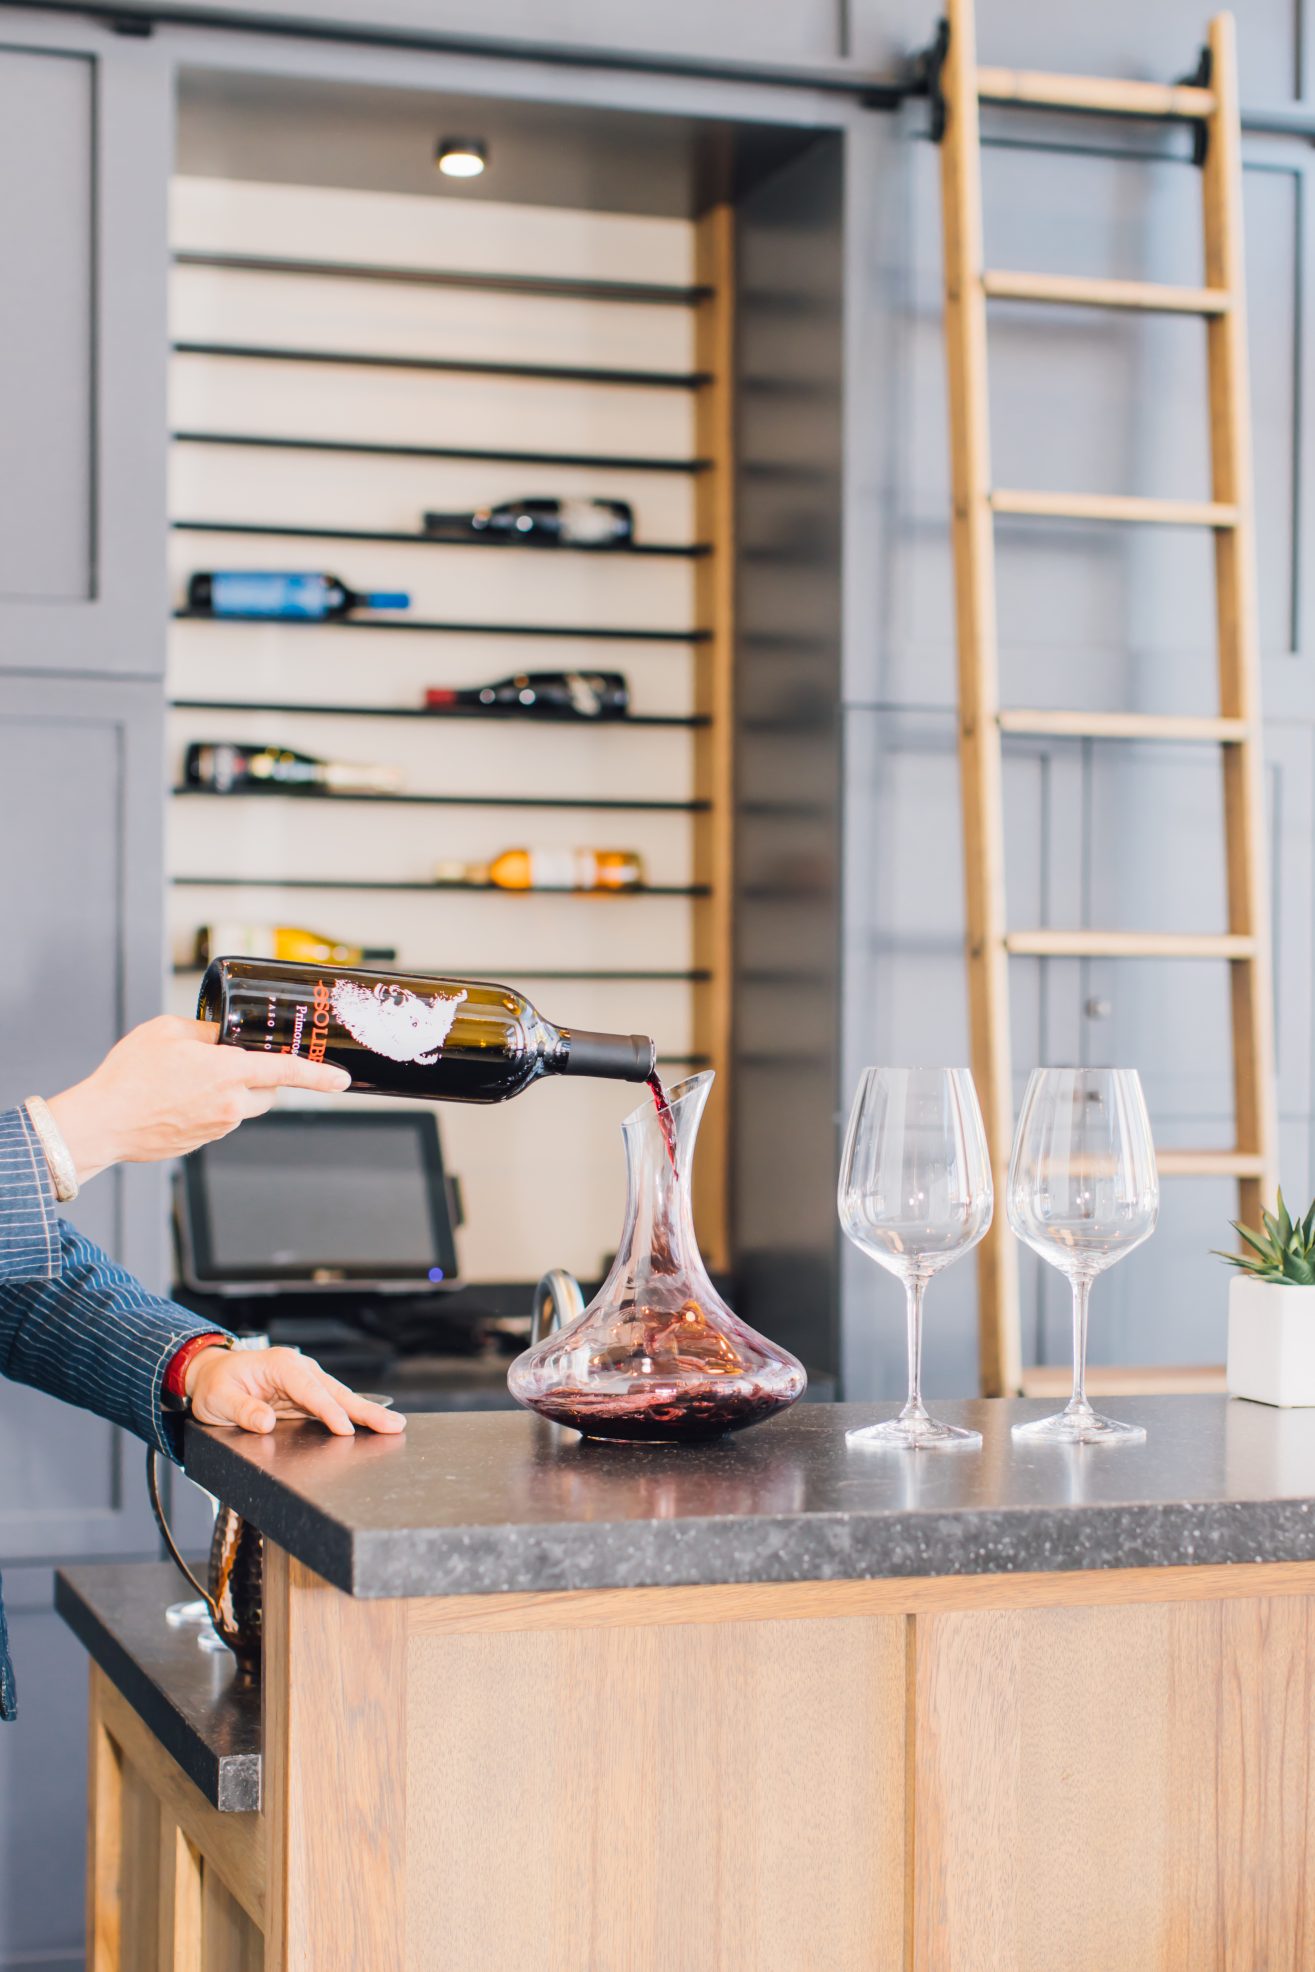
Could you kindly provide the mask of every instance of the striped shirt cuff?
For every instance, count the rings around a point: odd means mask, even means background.
[[[0,1112],[0,1282],[29,1280],[48,1281],[57,1279],[61,1271],[61,1246],[57,1208],[52,1180],[39,1137],[22,1107]]]

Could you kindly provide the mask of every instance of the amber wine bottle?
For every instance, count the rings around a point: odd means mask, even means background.
[[[486,864],[444,859],[435,868],[435,880],[441,884],[465,884],[517,891],[542,890],[589,892],[642,890],[646,881],[645,865],[639,853],[631,850],[570,849],[566,850],[513,848],[503,852]]]
[[[219,956],[208,967],[199,992],[198,1018],[219,1023],[219,1042],[264,1052],[291,1054],[312,1062],[327,1061],[349,1071],[354,1092],[479,1103],[506,1101],[545,1075],[558,1074],[647,1082],[654,1071],[655,1049],[652,1039],[560,1027],[547,1020],[516,988],[488,982]]]

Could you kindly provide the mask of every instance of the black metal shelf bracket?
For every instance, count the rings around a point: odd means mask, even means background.
[[[683,645],[707,643],[712,635],[707,629],[674,630],[565,625],[357,618],[305,619],[260,616],[218,615],[211,612],[181,608],[172,612],[174,620],[298,630],[341,630],[561,639],[585,641]]]
[[[505,796],[497,794],[443,795],[425,793],[336,791],[286,786],[251,786],[222,790],[204,786],[180,784],[169,790],[177,798],[252,799],[263,801],[286,799],[298,802],[321,801],[336,805],[357,804],[390,806],[485,807],[516,809],[541,809],[688,814],[708,812],[711,805],[707,800],[680,801],[664,799],[558,796]]]
[[[219,700],[178,698],[169,701],[171,710],[212,713],[262,713],[298,716],[409,719],[438,724],[448,720],[481,720],[493,724],[577,729],[583,727],[613,730],[629,728],[656,728],[699,729],[710,725],[709,715],[645,714],[628,713],[624,718],[593,720],[469,706],[444,707],[363,705],[284,701]]]
[[[214,521],[179,518],[170,521],[172,531],[255,537],[350,541],[388,545],[490,549],[511,553],[585,554],[597,557],[632,556],[697,559],[709,555],[710,545],[702,543],[679,544],[634,542],[611,544],[504,539],[493,535],[450,536],[437,533],[344,528],[332,525],[309,526],[267,522]]]
[[[666,458],[506,450],[489,448],[430,446],[362,440],[332,439],[181,429],[171,432],[172,443],[182,444],[410,459],[543,466],[628,473],[637,472],[697,474],[709,471],[712,462],[706,458]]]
[[[926,95],[930,105],[929,135],[933,143],[941,144],[946,126],[946,106],[943,88],[943,73],[949,50],[950,28],[947,18],[941,18],[937,24],[932,42],[915,56],[912,63],[908,96]]]
[[[1213,71],[1212,54],[1208,45],[1201,45],[1195,69],[1178,79],[1179,85],[1207,90],[1211,88]],[[1203,118],[1196,118],[1191,123],[1193,148],[1192,163],[1199,168],[1204,166],[1208,151],[1209,138],[1208,121]]]
[[[174,887],[237,889],[247,888],[396,893],[458,893],[516,900],[531,897],[579,900],[593,906],[649,898],[701,898],[711,895],[711,886],[702,884],[680,886],[650,885],[604,892],[556,890],[511,890],[489,883],[442,882],[429,879],[365,879],[297,876],[180,874],[168,879]]]

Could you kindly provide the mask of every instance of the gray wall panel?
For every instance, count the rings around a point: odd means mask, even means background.
[[[94,591],[94,521],[92,436],[94,229],[93,194],[94,69],[87,58],[0,48],[0,184],[10,189],[0,200],[0,261],[6,272],[0,288],[0,428],[4,433],[4,469],[0,476],[0,598],[62,602],[86,600]]]
[[[167,597],[161,542],[165,522],[167,190],[171,143],[169,69],[158,43],[117,37],[105,26],[5,11],[0,52],[0,421],[4,470],[0,474],[0,669],[162,675]]]
[[[40,825],[41,855],[8,858],[4,883],[6,918],[17,932],[0,991],[0,1105],[65,1087],[87,1072],[127,1027],[159,1010],[161,990],[162,843],[162,713],[153,687],[0,676],[0,796],[15,833]],[[152,1545],[137,1460],[108,1425],[12,1384],[0,1382],[0,1562]],[[94,1179],[71,1212],[78,1226],[157,1286],[164,1275],[162,1178],[158,1170],[119,1168]]]
[[[0,1729],[0,1965],[14,1972],[81,1972],[84,1871],[87,1717],[87,1654],[52,1608],[53,1570],[35,1567],[6,1571],[4,1583],[7,1615],[18,1671],[20,1718]]]

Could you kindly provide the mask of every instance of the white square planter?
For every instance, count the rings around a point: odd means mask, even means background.
[[[1315,1286],[1278,1285],[1235,1274],[1230,1283],[1226,1380],[1229,1395],[1283,1407],[1315,1406]]]

